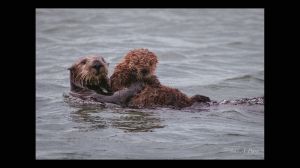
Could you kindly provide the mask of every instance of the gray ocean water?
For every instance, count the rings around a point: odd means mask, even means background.
[[[175,87],[188,95],[201,94],[216,100],[263,96],[264,92],[264,9],[259,9],[36,9],[36,159],[43,159],[264,159],[264,106],[234,106],[214,107],[203,110],[175,110],[166,108],[160,109],[133,109],[113,107],[109,108],[72,106],[64,101],[63,94],[69,91],[69,73],[67,69],[75,60],[84,55],[97,53],[103,56],[110,64],[109,70],[111,75],[115,66],[128,51],[135,48],[147,48],[158,55],[159,63],[157,69],[157,76],[164,85]]]

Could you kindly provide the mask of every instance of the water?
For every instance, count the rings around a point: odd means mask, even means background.
[[[162,83],[179,89],[188,95],[202,94],[216,100],[263,96],[264,92],[264,13],[263,9],[36,9],[36,159],[43,159],[264,159],[264,107],[260,105],[250,106],[231,106],[213,107],[204,109],[174,110],[166,108],[160,109],[126,109],[115,107],[104,108],[93,106],[73,106],[64,102],[63,93],[69,91],[69,74],[67,69],[75,60],[84,55],[98,53],[102,55],[110,64],[109,70],[111,75],[114,67],[128,51],[134,48],[147,48],[158,55],[159,63],[157,69],[157,75]]]

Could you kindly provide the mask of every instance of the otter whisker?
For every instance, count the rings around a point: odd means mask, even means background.
[[[88,83],[92,83],[90,82],[91,78],[90,75],[86,75],[88,76],[86,78],[88,79],[86,79]]]
[[[77,75],[75,79],[77,81],[78,81],[80,86],[82,86],[81,76],[79,75]]]
[[[83,77],[84,85],[87,85],[87,79],[86,78],[88,74],[85,74]]]
[[[83,80],[82,79],[78,80],[80,81],[80,86],[83,87],[84,87],[83,84]]]
[[[81,72],[76,76],[75,80],[81,80],[82,74],[82,72]]]
[[[90,84],[91,84],[91,77],[89,73],[86,77],[86,81]]]
[[[84,78],[82,76],[81,79],[80,79],[82,87],[85,87],[84,82]]]
[[[85,79],[86,73],[83,73],[81,77],[82,83],[83,88],[85,85]]]

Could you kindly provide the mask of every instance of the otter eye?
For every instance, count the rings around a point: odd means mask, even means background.
[[[82,64],[86,64],[87,60],[85,59],[80,62]]]

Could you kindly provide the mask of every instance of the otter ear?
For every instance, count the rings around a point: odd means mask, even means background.
[[[74,68],[74,66],[72,66],[66,69],[72,71]]]
[[[79,62],[82,64],[86,64],[87,60],[86,58],[83,59]]]

